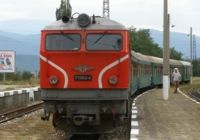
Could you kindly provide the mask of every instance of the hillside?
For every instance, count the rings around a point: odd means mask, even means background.
[[[0,30],[6,31],[7,32],[23,34],[27,35],[32,34],[36,34],[34,33],[39,34],[41,30],[42,29],[43,29],[45,25],[46,25],[50,22],[48,21],[42,20],[38,20],[34,19],[34,20],[25,19],[15,20],[17,19],[14,20],[0,21]]]
[[[4,32],[0,31],[0,49],[3,50],[15,50],[17,54],[35,55],[38,55],[39,53],[39,35],[24,35],[12,33]]]
[[[39,44],[40,37],[39,33],[37,34],[33,34],[27,35],[16,33],[1,31],[0,32],[0,50],[15,50],[17,55],[17,61],[16,59],[17,65],[17,69],[23,71],[23,70],[34,71],[38,71],[39,69]],[[185,34],[172,32],[171,35],[171,43],[170,43],[172,47],[175,47],[175,49],[183,53],[185,57],[189,57],[190,53],[189,42],[189,37]],[[162,47],[162,32],[160,31],[154,30],[150,30],[151,34],[152,37],[155,42],[159,44],[160,47]],[[200,48],[198,48],[197,51],[197,56],[199,56]],[[198,42],[200,42],[200,38],[198,36],[197,41]],[[198,43],[197,44],[197,46],[200,46]]]
[[[184,57],[186,58],[190,58],[190,37],[186,35],[188,34],[181,33],[171,32],[170,37],[170,45],[171,47],[175,47],[176,50],[183,53]],[[161,31],[155,30],[150,30],[151,34],[152,37],[155,42],[158,43],[161,48],[163,46],[162,37],[163,33]],[[196,38],[197,46],[197,56],[200,57],[200,37],[198,37]]]
[[[16,53],[16,67],[17,71],[30,71],[32,72],[39,71],[39,38],[40,38],[39,34],[28,35],[24,35],[16,33],[0,31],[0,50],[14,50]]]
[[[39,70],[39,56],[37,55],[17,55],[16,58],[16,70],[19,71],[23,71],[38,72]]]
[[[39,53],[39,38],[40,30],[44,28],[44,26],[53,21],[40,20],[26,20],[21,19],[19,20],[15,20],[1,21],[0,24],[0,49],[4,49],[8,50],[9,49],[16,50],[18,54],[38,55]],[[189,42],[190,42],[189,38],[186,34],[182,33],[171,32],[171,41],[170,46],[183,53],[185,58],[190,56]],[[161,48],[162,46],[162,32],[157,30],[150,30],[153,39],[154,39],[155,43],[158,43]],[[200,39],[198,36],[197,41],[197,46],[200,46]],[[197,48],[198,56],[200,56],[199,51],[200,53],[200,47]],[[55,19],[52,20],[54,21]],[[7,32],[2,32],[5,31]]]

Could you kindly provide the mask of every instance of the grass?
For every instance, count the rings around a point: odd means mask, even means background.
[[[188,92],[190,89],[195,90],[200,89],[200,77],[194,77],[193,79],[193,83],[192,84],[188,84],[183,86],[181,86],[181,90],[186,93],[188,93]]]
[[[34,85],[32,86],[36,85],[39,85],[39,80],[33,79],[29,79],[31,80],[17,81],[0,81],[0,85]]]
[[[200,77],[194,77],[193,80],[193,85],[200,85]]]
[[[19,88],[23,88],[32,87],[39,86],[39,80],[33,79],[26,81],[8,81],[2,82],[1,80],[0,84],[1,88],[0,86],[0,91],[4,91],[13,90]]]

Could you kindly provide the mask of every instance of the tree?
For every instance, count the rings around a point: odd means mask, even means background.
[[[132,27],[129,29],[130,33],[130,40],[131,46],[134,51],[139,52],[146,55],[149,55],[162,58],[163,56],[163,49],[159,47],[159,45],[154,42],[150,35],[150,30],[146,29],[143,29],[138,31],[137,32],[135,28]],[[181,52],[176,51],[174,47],[172,48],[171,49],[171,59],[181,60],[183,55],[182,54]]]
[[[6,73],[6,80],[11,81],[14,79],[15,79],[15,73]]]
[[[22,79],[22,73],[18,71],[15,73],[15,79],[13,80],[17,81],[21,81]]]
[[[151,31],[145,29],[143,30],[136,31],[136,29],[132,29],[131,27],[130,34],[130,38],[131,46],[134,51],[139,52],[146,55],[150,55],[160,57],[162,57],[162,49],[157,45],[159,44],[154,43],[152,38],[151,37],[149,32]]]
[[[33,76],[35,75],[30,72],[26,71],[22,72],[18,71],[14,73],[5,73],[6,75],[6,82],[8,82],[15,81],[13,82],[20,81],[25,81],[25,82],[29,81],[29,83],[33,80],[31,78],[35,77]],[[3,81],[4,73],[0,73],[0,82],[2,82]]]
[[[171,54],[170,58],[173,59],[178,60],[182,60],[182,58],[183,54],[180,52],[176,51],[174,47],[173,46],[170,50],[170,56]]]
[[[193,61],[193,75],[196,76],[200,76],[200,58],[198,59]]]
[[[22,74],[22,79],[25,80],[30,80],[33,76],[33,74],[27,71],[24,71]]]

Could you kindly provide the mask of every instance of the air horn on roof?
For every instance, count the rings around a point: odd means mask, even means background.
[[[59,9],[56,9],[56,18],[57,20],[61,20],[65,23],[69,22],[69,21],[71,17],[72,12],[72,8],[70,4],[69,0],[61,0],[61,4]]]

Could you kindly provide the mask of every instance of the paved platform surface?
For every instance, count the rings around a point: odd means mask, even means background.
[[[173,94],[171,89],[170,91],[169,100],[165,101],[163,100],[162,95],[162,89],[154,89],[150,91],[149,91],[138,99],[135,103],[138,111],[136,120],[138,121],[139,125],[138,127],[139,131],[138,135],[136,137],[137,140],[200,140],[200,105],[193,102],[181,94],[180,93],[176,94]]]

